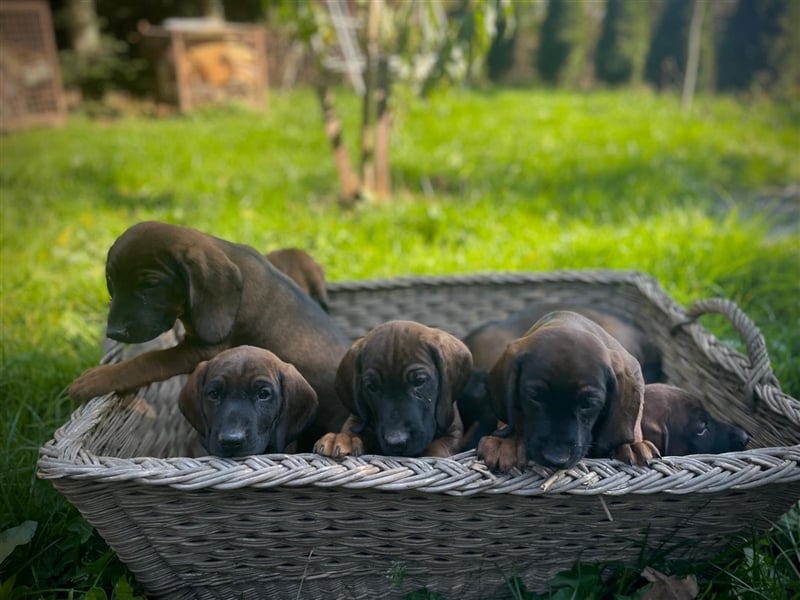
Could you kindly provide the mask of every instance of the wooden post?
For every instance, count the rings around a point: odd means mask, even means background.
[[[374,192],[376,188],[375,157],[375,122],[377,110],[376,92],[378,85],[379,40],[378,38],[382,0],[370,0],[367,4],[367,19],[365,65],[365,91],[362,99],[361,160],[361,176],[363,188],[369,192]]]

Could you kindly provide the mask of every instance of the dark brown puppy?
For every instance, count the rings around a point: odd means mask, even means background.
[[[644,439],[652,441],[662,455],[713,454],[744,450],[749,440],[748,434],[741,428],[721,422],[713,418],[702,406],[700,400],[688,392],[678,387],[666,384],[650,384],[645,387],[642,432]]]
[[[441,330],[410,321],[391,321],[375,328],[353,344],[344,357],[337,372],[336,389],[342,401],[352,413],[340,433],[330,433],[322,437],[315,446],[316,453],[333,457],[377,452],[395,456],[449,456],[459,451],[462,443],[463,430],[455,401],[471,371],[471,357],[467,347],[455,337]]]
[[[318,394],[319,408],[317,417],[299,443],[299,449],[310,449],[319,436],[342,424],[348,413],[335,396],[334,385],[336,369],[349,344],[347,337],[321,307],[255,249],[211,236],[193,229],[157,222],[143,222],[131,227],[118,238],[109,251],[106,268],[107,283],[111,298],[107,327],[107,337],[126,343],[136,343],[148,340],[173,327],[179,318],[186,332],[176,347],[146,353],[116,364],[99,366],[88,370],[71,384],[69,392],[73,398],[83,400],[114,391],[127,391],[180,374],[192,372],[198,364],[233,346],[251,345],[272,350],[284,361],[294,364]]]
[[[267,253],[266,257],[274,266],[294,280],[300,287],[322,306],[328,312],[328,297],[325,277],[323,269],[307,252],[297,248],[283,248]]]
[[[498,360],[509,343],[523,336],[543,316],[555,310],[570,310],[592,319],[622,344],[625,349],[638,360],[646,383],[662,380],[660,351],[645,334],[631,323],[607,310],[571,304],[547,302],[534,302],[504,319],[485,321],[464,336],[463,340],[472,353],[474,370],[462,394],[458,399],[458,405],[465,428],[469,433],[465,442],[465,449],[475,448],[480,438],[496,430],[496,420],[489,401],[486,386],[486,374]]]
[[[313,420],[318,408],[317,394],[294,366],[281,360],[270,351],[252,346],[238,346],[222,352],[210,360],[199,364],[181,391],[179,405],[183,414],[198,432],[201,444],[212,455],[227,457],[276,452],[284,452]]]
[[[642,439],[641,426],[644,384],[639,363],[620,343],[595,322],[575,312],[555,311],[540,319],[524,337],[511,343],[489,373],[487,381],[490,399],[498,418],[507,424],[505,428],[481,439],[478,446],[478,455],[492,468],[503,470],[524,466],[529,458],[542,465],[563,469],[570,468],[585,457],[613,457],[629,463],[646,464],[659,455],[654,445]]]

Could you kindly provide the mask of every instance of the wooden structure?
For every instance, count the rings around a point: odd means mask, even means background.
[[[167,19],[163,26],[154,26],[144,22],[139,25],[145,52],[154,63],[156,74],[157,92],[160,99],[177,104],[182,112],[188,112],[199,106],[236,101],[244,102],[258,108],[265,107],[268,86],[267,75],[265,33],[261,27],[220,21],[211,19]]]
[[[0,130],[6,131],[34,125],[62,123],[66,115],[66,108],[50,10],[45,1],[3,1],[0,5]]]

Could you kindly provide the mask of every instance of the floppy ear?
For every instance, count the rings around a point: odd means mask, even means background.
[[[207,449],[208,425],[204,409],[201,394],[204,383],[208,360],[198,364],[194,371],[189,377],[186,383],[182,389],[179,398],[179,408],[184,416],[197,431],[203,447]]]
[[[342,359],[337,370],[335,382],[335,391],[342,404],[353,414],[359,417],[362,425],[352,432],[360,434],[368,420],[368,408],[361,397],[361,366],[360,355],[366,339],[362,337],[353,343]]]
[[[472,370],[472,356],[465,344],[453,336],[443,331],[437,331],[433,339],[427,343],[439,375],[439,391],[437,399],[435,412],[437,428],[440,432],[446,432],[452,424],[454,417],[455,403],[467,382]]]
[[[529,352],[521,352],[515,353],[512,348],[508,348],[490,371],[487,377],[487,387],[492,408],[497,418],[507,424],[505,427],[494,432],[495,436],[505,437],[512,433],[515,427],[514,418],[515,412],[519,409],[518,394],[518,385],[520,365],[524,359],[528,356]]]
[[[281,410],[274,428],[275,441],[274,448],[277,452],[283,452],[287,445],[296,439],[315,418],[319,405],[317,395],[315,391],[294,365],[286,363],[281,369],[279,376],[283,401],[281,405]]]
[[[243,283],[240,270],[212,240],[202,245],[190,246],[184,253],[182,263],[188,282],[188,308],[191,327],[194,333],[209,345],[219,343],[230,335],[240,306]]]
[[[611,365],[607,367],[606,386],[606,403],[603,414],[594,433],[594,442],[596,454],[600,456],[610,455],[613,450],[621,445],[642,441],[641,425],[644,397],[644,382],[639,364],[632,356],[613,350],[609,352]]]

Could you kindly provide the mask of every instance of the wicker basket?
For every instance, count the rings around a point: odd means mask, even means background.
[[[530,589],[543,589],[551,576],[578,561],[635,561],[665,550],[677,558],[711,557],[739,535],[765,528],[800,499],[800,402],[780,392],[758,329],[732,302],[721,300],[702,301],[686,312],[649,277],[634,272],[582,271],[553,273],[404,278],[330,285],[331,313],[354,338],[388,319],[405,318],[444,328],[459,337],[485,319],[505,316],[536,300],[605,304],[629,318],[650,334],[663,353],[663,369],[669,381],[699,393],[712,414],[735,421],[751,434],[754,449],[737,453],[666,458],[645,469],[606,460],[586,460],[542,489],[551,472],[533,467],[514,475],[493,475],[469,452],[450,459],[402,459],[374,455],[337,461],[312,455],[269,455],[232,459],[210,457],[188,458],[195,435],[178,410],[176,399],[183,378],[149,386],[133,397],[104,396],[87,402],[40,451],[39,476],[50,480],[82,513],[130,568],[150,596],[174,598],[392,598],[425,586],[449,599],[494,597],[506,579],[518,575]],[[693,320],[707,311],[724,313],[743,338],[749,358],[720,342]],[[110,345],[103,360],[112,361],[142,349]],[[167,334],[157,344],[175,343]]]

